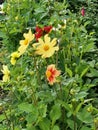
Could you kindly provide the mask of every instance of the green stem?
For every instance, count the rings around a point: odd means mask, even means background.
[[[65,110],[66,109],[62,108],[62,119],[63,123],[62,126],[62,130],[66,129],[65,128],[64,122],[65,116]]]
[[[74,130],[77,130],[76,123],[76,116],[74,114],[73,118],[74,122]]]
[[[83,52],[82,50],[80,56],[80,62],[82,60]]]
[[[12,130],[14,130],[14,123],[12,123]]]
[[[58,65],[58,51],[56,54],[56,68]]]
[[[36,104],[37,106],[37,100],[35,95],[34,92],[33,87],[32,90],[32,100],[35,106]]]
[[[65,5],[66,1],[67,0],[63,0],[63,4]]]
[[[10,122],[6,113],[4,109],[3,111],[5,116],[9,127],[11,130]]]
[[[67,102],[69,98],[68,99],[70,92],[71,88],[72,90],[72,85],[69,89],[69,91],[65,101]],[[68,85],[68,87],[69,87],[69,86]]]
[[[40,63],[40,66],[38,62],[37,64],[38,61],[35,56],[34,58],[34,67],[36,71],[37,81],[37,82],[40,86],[41,89],[42,87],[41,81],[41,77],[39,73],[39,72],[41,65]],[[40,59],[39,58],[39,60],[40,60]]]
[[[69,58],[71,62],[71,45],[69,43],[68,48],[68,60]]]

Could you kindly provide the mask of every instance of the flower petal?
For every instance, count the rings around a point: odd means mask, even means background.
[[[31,29],[29,29],[28,33],[24,33],[23,35],[26,40],[27,38],[30,43],[34,38],[35,37],[34,34],[33,35]]]
[[[45,44],[46,43],[50,43],[50,38],[47,33],[44,37]]]
[[[55,38],[51,41],[51,45],[54,46],[57,44],[57,38]]]
[[[40,38],[39,37],[38,41],[40,44],[44,44],[44,41]]]

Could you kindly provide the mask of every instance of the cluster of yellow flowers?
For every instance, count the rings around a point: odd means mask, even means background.
[[[58,44],[56,47],[57,42],[56,41],[57,39],[55,38],[51,41],[50,37],[49,37],[47,33],[44,37],[44,39],[43,41],[40,37],[38,40],[38,43],[34,43],[33,46],[35,50],[35,53],[39,55],[42,55],[42,59],[43,58],[51,57],[54,53],[54,52],[59,50]],[[20,43],[19,49],[18,47],[18,51],[12,53],[11,56],[11,64],[14,65],[15,65],[16,61],[26,50],[29,45],[29,44],[33,39],[34,41],[34,37],[35,37],[33,33],[32,35],[31,28],[28,33],[24,33],[23,35],[25,39],[24,40],[20,40],[19,45]]]
[[[24,33],[23,35],[25,39],[24,40],[20,40],[19,45],[20,43],[19,49],[18,47],[18,51],[12,53],[11,56],[11,64],[14,65],[16,64],[16,60],[24,53],[29,45],[29,44],[34,38],[34,34],[32,34],[31,29],[30,29],[28,33]]]
[[[44,39],[40,38],[39,38],[37,43],[33,43],[33,45],[32,45],[35,51],[35,54],[40,55],[41,55],[42,58],[48,58],[52,56],[55,52],[56,51],[60,50],[59,49],[59,46],[57,44],[57,40],[55,37],[52,41],[51,39],[48,35],[47,33],[44,37]],[[28,33],[24,33],[23,36],[25,38],[24,40],[20,40],[19,45],[20,43],[20,45],[17,51],[13,52],[11,55],[11,59],[10,61],[12,65],[15,65],[17,60],[20,56],[24,54],[30,43],[34,40],[35,36],[34,33],[33,35],[31,29],[29,29]],[[55,65],[49,65],[47,68],[46,73],[47,79],[51,85],[52,84],[55,82],[56,82],[56,77],[60,75],[60,73],[55,67]],[[1,70],[3,74],[4,74],[3,79],[4,82],[9,81],[10,77],[10,71],[9,71],[7,66],[5,65],[3,65],[3,70]]]

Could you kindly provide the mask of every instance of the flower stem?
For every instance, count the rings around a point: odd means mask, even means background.
[[[74,130],[77,130],[76,123],[76,116],[74,114],[73,118],[74,122]]]

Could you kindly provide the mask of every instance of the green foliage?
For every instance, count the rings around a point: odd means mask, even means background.
[[[0,100],[0,129],[3,130],[96,130],[98,122],[97,115],[98,117],[98,99],[97,94],[93,90],[98,84],[98,50],[95,44],[95,39],[93,31],[89,32],[86,27],[90,26],[89,21],[83,22],[81,17],[79,18],[76,14],[71,12],[68,8],[69,8],[67,1],[45,0],[9,0],[4,3],[4,8],[5,14],[0,21],[1,21],[0,26],[1,31],[0,34],[0,38],[2,38],[0,53],[0,60],[1,64],[6,64],[10,71],[10,81],[6,82],[2,82],[0,79],[0,87],[4,92],[4,96]],[[15,65],[10,64],[11,52],[18,50],[20,40],[23,39],[23,34],[27,32],[30,28],[34,34],[37,25],[42,28],[46,26],[52,25],[52,30],[48,34],[51,39],[57,38],[57,45],[59,45],[59,50],[53,55],[49,58],[44,59],[37,55],[36,55],[32,44],[36,42],[36,39],[33,40],[28,47],[23,55],[18,58]],[[47,66],[51,64],[55,64],[57,68],[62,72],[58,78],[57,76],[57,82],[52,85],[48,83],[46,75],[45,76]],[[1,76],[2,78],[2,74],[0,71]],[[0,67],[2,70],[2,65]],[[81,0],[78,2],[82,2]],[[76,0],[73,1],[76,2]]]
[[[87,22],[90,24],[87,24],[86,28],[88,31],[89,32],[93,32],[91,31],[95,32],[95,35],[94,33],[96,41],[96,45],[98,48],[98,34],[97,36],[98,32],[98,8],[97,10],[98,6],[98,1],[94,0],[86,0],[88,1],[84,0],[72,0],[74,1],[68,0],[69,5],[69,9],[73,12],[77,14],[77,17],[81,17],[81,21],[82,19],[82,23]],[[83,6],[85,10],[85,15],[86,16],[82,17],[81,16],[81,10]]]

